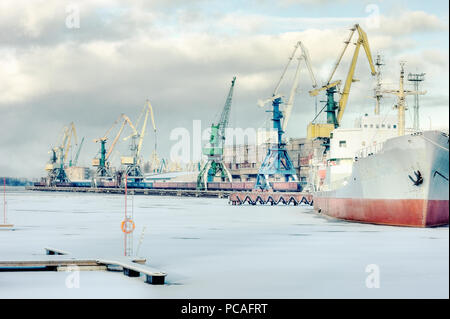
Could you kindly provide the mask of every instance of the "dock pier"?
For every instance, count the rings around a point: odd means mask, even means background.
[[[206,190],[163,189],[153,189],[147,188],[143,189],[137,188],[128,188],[128,192],[137,195],[169,196],[188,197],[222,198],[227,198],[233,191],[228,191],[216,190],[212,191]],[[58,187],[36,186],[27,186],[25,189],[35,191],[60,192],[71,192],[94,193],[117,194],[125,194],[125,188],[105,188],[83,187]]]
[[[156,269],[145,264],[146,258],[130,257],[117,257],[109,259],[107,258],[77,257],[73,256],[69,253],[59,249],[51,248],[45,248],[46,255],[40,256],[35,256],[28,258],[17,258],[13,260],[6,260],[0,259],[0,271],[64,271],[75,266],[81,271],[106,270],[116,269],[118,267],[122,269],[125,276],[132,277],[140,277],[142,273],[145,277],[145,282],[154,285],[164,285],[167,274],[164,272]]]
[[[295,206],[303,204],[313,206],[313,196],[311,193],[299,192],[260,192],[232,192],[229,197],[229,203],[233,205],[243,205],[247,204],[252,205],[291,205],[291,204]]]

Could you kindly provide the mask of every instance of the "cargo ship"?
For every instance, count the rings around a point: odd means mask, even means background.
[[[353,129],[338,128],[334,130],[330,139],[330,149],[322,166],[317,165],[316,174],[317,183],[314,194],[314,207],[317,212],[333,217],[349,221],[397,226],[431,227],[449,224],[449,134],[439,131],[421,131],[405,128],[405,91],[403,87],[404,70],[402,65],[400,84],[400,90],[396,91],[398,116],[364,115]]]
[[[356,156],[349,176],[328,184],[328,190],[319,191],[314,194],[314,207],[319,212],[336,218],[360,222],[398,226],[429,227],[449,224],[449,136],[443,132],[435,131],[425,131],[392,138],[376,146],[373,150],[365,149]],[[329,168],[326,175],[331,174]]]

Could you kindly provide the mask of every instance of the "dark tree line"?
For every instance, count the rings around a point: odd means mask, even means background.
[[[33,182],[32,181],[25,178],[4,177],[3,177],[0,177],[0,186],[3,186],[5,181],[7,186],[28,186],[33,184]]]

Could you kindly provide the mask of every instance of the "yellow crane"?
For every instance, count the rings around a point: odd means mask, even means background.
[[[52,185],[57,182],[64,182],[68,181],[68,179],[65,170],[65,165],[69,151],[72,145],[72,135],[77,145],[77,136],[75,126],[72,121],[68,126],[64,126],[63,131],[59,139],[58,137],[57,146],[53,147],[50,152],[52,155],[49,161],[45,167],[46,171],[48,172],[49,184]]]
[[[129,117],[122,113],[119,117],[107,131],[103,137],[94,140],[94,142],[101,142],[100,157],[98,158],[94,158],[92,161],[92,166],[97,167],[96,176],[99,177],[107,177],[111,178],[113,177],[109,167],[110,167],[108,160],[114,149],[127,123],[133,131],[133,135],[138,135],[137,131],[134,126]],[[112,130],[117,124],[122,119],[122,123],[120,127],[118,132],[114,138],[112,143],[106,152],[106,141],[108,140],[108,136]]]
[[[125,157],[121,157],[121,164],[126,165],[125,174],[131,179],[137,182],[141,181],[144,178],[141,166],[141,160],[140,155],[146,130],[147,123],[149,115],[150,115],[155,135],[155,148],[154,152],[156,153],[156,128],[153,110],[153,108],[148,98],[144,107],[137,121],[138,125],[143,115],[144,117],[142,127],[140,133],[134,134],[123,139],[126,140],[131,137],[132,139],[130,149],[133,155]]]
[[[67,132],[67,136],[66,143],[64,147],[65,151],[64,156],[64,162],[66,162],[69,151],[72,146],[72,136],[74,136],[76,146],[78,144],[78,140],[75,126],[73,122],[72,121],[69,125],[69,128]]]
[[[153,129],[154,134],[155,138],[154,150],[152,152],[150,159],[150,166],[153,173],[158,173],[160,169],[160,166],[161,162],[158,156],[157,149],[157,130],[155,122],[155,116],[154,118],[153,108],[148,100],[147,101],[148,106],[150,112]]]
[[[64,127],[61,134],[59,135],[55,144],[56,146],[52,147],[50,151],[47,153],[52,154],[50,159],[48,163],[46,164],[45,169],[45,170],[49,172],[53,170],[56,166],[57,161],[61,158],[60,154],[62,149],[63,149],[64,141],[66,137],[68,131],[68,127],[64,125]]]
[[[354,76],[354,75],[361,45],[363,47],[367,58],[372,75],[376,74],[370,49],[368,39],[366,34],[358,24],[355,24],[351,29],[348,39],[344,42],[345,44],[337,60],[325,85],[320,88],[310,91],[310,96],[317,96],[322,90],[326,90],[327,98],[327,103],[322,110],[326,108],[327,116],[327,124],[313,123],[320,113],[316,115],[315,119],[308,125],[307,133],[307,137],[311,139],[318,138],[329,138],[332,131],[340,125],[348,100],[352,83],[358,81]],[[338,104],[334,100],[334,93],[338,92],[341,81],[337,81],[331,82],[334,75],[341,61],[346,50],[351,42],[352,38],[355,33],[358,33],[358,38],[355,43],[355,49],[345,83]]]
[[[161,166],[161,162],[158,156],[157,149],[157,130],[156,128],[154,115],[152,106],[150,104],[150,111],[153,128],[155,139],[154,149],[152,152],[150,160],[150,166],[153,173],[158,173],[161,171],[160,166]]]

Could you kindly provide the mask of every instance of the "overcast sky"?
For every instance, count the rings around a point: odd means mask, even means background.
[[[0,176],[37,177],[46,175],[44,167],[49,158],[48,150],[54,146],[63,127],[74,121],[79,137],[87,137],[78,164],[88,165],[99,150],[93,139],[103,136],[120,114],[125,112],[134,122],[148,97],[154,108],[158,133],[158,149],[160,157],[167,157],[175,141],[168,139],[173,128],[182,127],[192,131],[193,120],[201,120],[203,128],[208,127],[223,106],[233,76],[237,76],[230,123],[232,127],[265,127],[269,115],[256,105],[257,100],[269,97],[296,42],[301,40],[309,50],[315,73],[320,85],[326,80],[352,24],[359,23],[367,33],[373,57],[381,51],[385,64],[383,78],[387,88],[398,87],[399,61],[406,61],[407,72],[426,72],[426,80],[421,87],[429,93],[421,97],[421,128],[448,129],[449,104],[448,95],[449,62],[448,41],[448,1],[414,1],[278,0],[221,1],[183,0],[162,1],[100,0],[67,1],[63,0],[1,0],[0,6]],[[370,98],[374,84],[365,56],[361,50],[355,77],[361,81],[354,83],[342,125],[351,127],[358,115],[373,112],[374,100]],[[306,94],[311,85],[308,74],[303,66],[300,85],[286,135],[293,137],[305,137],[307,124],[314,116],[314,100]],[[153,149],[154,136],[150,128],[145,140],[142,155],[148,159]],[[345,79],[351,52],[347,53],[334,79]],[[394,97],[387,96],[383,101],[382,114],[393,114]],[[408,97],[410,109],[407,113],[407,125],[411,127],[413,98]],[[122,155],[127,155],[127,142],[122,141],[116,150]],[[288,94],[290,84],[289,77],[281,92]],[[79,26],[76,15],[79,9]]]

